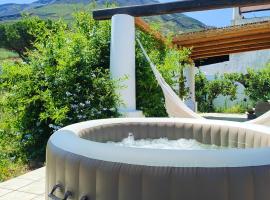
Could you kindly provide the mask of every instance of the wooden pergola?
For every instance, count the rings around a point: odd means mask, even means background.
[[[198,60],[227,55],[234,53],[266,49],[270,49],[270,21],[265,21],[256,23],[214,29],[210,29],[197,32],[187,33],[176,35],[172,41],[173,45],[177,45],[179,48],[186,47],[192,48],[192,53],[191,57],[194,61]],[[165,3],[154,4],[134,6],[125,7],[99,10],[93,12],[94,18],[99,20],[110,19],[115,14],[128,14],[136,17],[135,20],[136,26],[142,30],[152,34],[157,39],[164,42],[166,38],[160,33],[151,29],[151,27],[139,16],[146,16],[179,12],[183,12],[201,10],[205,10],[238,6],[245,12],[248,12],[254,10],[265,10],[270,8],[269,0],[255,0],[251,1],[245,0],[236,0],[232,1],[222,0],[191,0],[187,1],[180,1]]]
[[[233,26],[223,28],[211,29],[196,32],[186,33],[181,34],[174,37],[172,43],[180,48],[185,47],[192,48],[192,54],[191,56],[193,60],[198,60],[207,58],[216,57],[227,55],[234,53],[266,49],[270,49],[270,21],[265,21],[256,23]],[[137,17],[135,20],[136,26],[143,31],[147,32],[151,34],[157,39],[163,42],[165,41],[165,37],[160,33],[154,30],[141,18]]]
[[[250,24],[248,24],[208,30],[191,33],[182,34],[177,36],[173,39],[173,43],[179,47],[192,47],[192,53],[191,57],[195,60],[206,58],[226,55],[234,53],[266,49],[270,49],[270,21],[267,21]]]

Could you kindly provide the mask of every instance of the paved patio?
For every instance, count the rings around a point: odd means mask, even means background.
[[[45,200],[45,167],[38,169],[30,172],[18,177],[9,180],[5,182],[0,183],[0,200]]]

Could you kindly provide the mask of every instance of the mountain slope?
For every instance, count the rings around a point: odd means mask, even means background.
[[[0,21],[4,22],[18,19],[21,15],[21,13],[26,12],[44,18],[56,19],[60,17],[68,21],[72,19],[72,13],[76,11],[83,10],[90,10],[89,0],[39,0],[35,2],[30,4],[10,4],[0,5]],[[174,33],[192,31],[200,30],[206,28],[207,26],[201,22],[183,14],[171,14],[167,15],[147,17],[144,19],[148,22],[154,23],[158,23],[164,33],[172,32]],[[153,0],[97,0],[96,3],[98,7],[103,7],[109,3],[114,3],[121,6],[133,5],[146,4],[156,3],[159,1]]]

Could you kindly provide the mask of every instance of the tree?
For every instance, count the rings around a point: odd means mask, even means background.
[[[184,68],[192,65],[192,62],[190,58],[191,50],[188,48],[183,48],[180,50],[176,48],[174,48],[170,47],[166,49],[165,55],[164,62],[158,66],[163,76],[168,83],[174,88],[178,88],[177,92],[180,98],[183,99],[188,96],[188,90],[185,86],[186,79],[184,75]]]
[[[27,62],[18,63],[5,65],[0,76],[2,97],[0,102],[1,108],[4,112],[6,116],[13,116],[12,118],[6,117],[6,121],[9,125],[19,141],[21,149],[27,159],[34,160],[44,160],[45,150],[46,144],[48,139],[53,132],[61,127],[77,122],[94,119],[115,117],[119,116],[117,109],[120,103],[118,95],[115,92],[115,88],[118,87],[118,83],[110,79],[110,75],[108,70],[109,64],[109,46],[110,26],[109,22],[95,22],[88,13],[78,13],[75,18],[75,23],[71,29],[62,21],[54,22],[49,29],[43,22],[37,26],[31,28],[36,39],[33,45],[34,49],[27,53]]]
[[[259,70],[255,70],[251,68],[248,69],[246,74],[238,73],[226,74],[225,77],[233,81],[241,83],[245,88],[245,92],[246,94],[254,103],[260,101],[266,101],[270,99],[270,64],[269,64],[264,68]]]
[[[44,21],[36,17],[34,17],[24,16],[23,19],[14,23],[1,24],[0,27],[0,39],[1,37],[0,47],[5,48],[9,50],[14,51],[19,54],[20,57],[23,58],[25,57],[24,53],[28,50],[33,48],[33,43],[35,40],[37,35],[35,35],[34,31],[36,31],[38,27],[44,27],[49,28],[52,24],[51,20]],[[39,34],[43,34],[41,33],[46,29],[39,29]]]
[[[231,100],[233,100],[236,98],[237,86],[234,81],[230,80],[227,76],[216,75],[214,80],[209,81],[204,74],[200,71],[197,73],[195,77],[196,91],[195,93],[197,102],[198,102],[198,107],[201,112],[211,112],[215,111],[214,104],[214,99],[215,99],[220,95],[226,96],[230,96]]]

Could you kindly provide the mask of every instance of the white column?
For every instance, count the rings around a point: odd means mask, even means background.
[[[238,25],[239,21],[241,21],[242,17],[241,13],[240,12],[240,8],[238,7],[234,7],[233,10],[232,23],[230,24],[234,25]]]
[[[110,69],[112,78],[117,80],[125,78],[120,83],[123,87],[117,91],[119,94],[124,105],[119,108],[119,110],[124,116],[129,117],[138,117],[142,116],[142,112],[136,110],[136,97],[135,62],[135,26],[134,17],[124,14],[117,14],[112,17],[111,39],[110,60]]]
[[[188,66],[184,68],[184,74],[186,78],[186,87],[190,88],[189,89],[189,98],[187,98],[185,102],[188,107],[194,111],[197,111],[197,109],[195,97],[195,67],[193,66]]]

